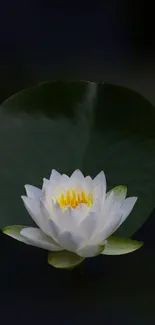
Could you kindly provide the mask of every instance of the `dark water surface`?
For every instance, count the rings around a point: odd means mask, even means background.
[[[107,174],[109,187],[122,183],[129,187],[129,195],[138,195],[139,201],[131,219],[121,230],[121,234],[132,234],[143,222],[148,214],[150,217],[134,235],[134,239],[146,241],[144,247],[132,254],[118,257],[102,256],[84,262],[82,266],[72,271],[57,270],[47,264],[47,253],[42,250],[22,244],[0,233],[0,322],[7,324],[41,324],[45,323],[54,324],[140,324],[155,325],[155,234],[155,149],[155,96],[154,25],[150,6],[146,3],[144,7],[120,1],[104,2],[102,7],[71,7],[66,5],[43,3],[11,1],[8,0],[1,4],[0,34],[1,38],[0,65],[0,124],[0,183],[1,187],[0,204],[0,219],[1,227],[9,223],[20,222],[21,218],[26,224],[31,222],[19,197],[24,193],[24,184],[29,183],[40,187],[43,177],[49,177],[51,168],[57,168],[62,172],[69,173],[80,166],[85,173],[89,173],[93,176],[103,168]],[[48,99],[46,103],[37,97],[31,96],[26,101],[3,104],[4,100],[18,91],[44,80],[69,79],[105,81],[106,85],[97,86],[97,101],[92,106],[93,87],[87,99],[89,105],[79,106],[71,105],[78,102],[75,98],[82,98],[84,90],[70,91],[69,102],[67,95],[64,102],[57,92],[48,91]],[[128,90],[109,85],[109,83],[122,85],[140,93],[142,97]],[[59,99],[59,103],[52,98],[54,92]]]
[[[69,173],[78,167],[93,176],[101,169],[106,170],[110,187],[125,182],[129,188],[129,195],[138,195],[139,203],[129,219],[119,230],[118,234],[124,236],[131,236],[142,224],[154,206],[154,185],[153,178],[155,174],[154,151],[154,107],[142,97],[125,88],[106,85],[85,84],[77,83],[51,83],[43,86],[39,86],[39,96],[35,89],[35,98],[33,102],[34,90],[23,93],[1,104],[1,172],[1,227],[11,224],[31,224],[31,220],[24,208],[20,198],[24,191],[24,184],[28,183],[40,186],[44,176],[48,177],[50,169],[58,166],[59,171]],[[24,245],[1,234],[0,241],[1,267],[0,271],[2,281],[0,295],[1,317],[8,322],[34,322],[50,321],[75,323],[84,322],[92,324],[96,321],[135,323],[139,321],[143,324],[154,319],[155,259],[155,242],[154,237],[155,221],[154,212],[138,232],[134,234],[134,239],[143,240],[146,244],[140,250],[126,256],[114,257],[102,256],[87,260],[78,268],[73,271],[67,271],[54,269],[47,264],[47,253],[38,249]],[[123,108],[129,106],[129,100],[131,109],[127,119],[127,112]],[[57,100],[57,88],[61,94],[61,101]],[[142,108],[140,121],[137,114]],[[48,99],[45,106],[42,96]],[[71,96],[68,92],[68,87],[72,89]],[[52,97],[53,87],[56,87],[54,92]],[[145,112],[149,113],[145,119]],[[65,87],[65,93],[61,92]],[[113,92],[113,100],[110,98]],[[149,126],[144,123],[148,121]]]
[[[40,322],[38,323],[53,321],[60,323],[65,321],[71,324],[73,322],[76,324],[85,322],[92,324],[97,321],[116,322],[131,324],[135,324],[140,321],[143,324],[153,324],[155,320],[154,309],[154,294],[155,286],[154,277],[155,269],[154,256],[155,246],[146,246],[135,253],[121,257],[98,257],[83,264],[83,269],[74,270],[73,272],[54,269],[46,264],[46,253],[38,249],[28,247],[7,238],[2,235],[0,240],[1,248],[1,276],[2,280],[1,285],[0,301],[1,305],[1,319],[7,323],[16,321],[17,324],[21,322]]]

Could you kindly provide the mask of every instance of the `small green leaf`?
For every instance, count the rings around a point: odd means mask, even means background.
[[[121,255],[129,253],[134,251],[138,249],[142,246],[143,246],[143,242],[139,242],[128,238],[125,238],[112,236],[107,239],[107,245],[105,245],[105,247],[102,253],[102,254],[107,255]]]
[[[25,226],[19,225],[14,225],[12,226],[7,226],[4,228],[3,228],[2,232],[7,235],[21,242],[26,243],[27,243],[26,237],[25,239],[20,233],[20,232],[24,227],[25,229]]]
[[[71,269],[75,267],[79,264],[84,260],[84,258],[79,256],[72,252],[66,251],[60,251],[56,252],[49,252],[48,255],[48,263],[54,267],[58,268]]]

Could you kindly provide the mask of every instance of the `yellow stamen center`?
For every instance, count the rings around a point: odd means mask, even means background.
[[[73,189],[74,190],[67,190],[65,194],[63,192],[60,196],[56,201],[58,202],[62,209],[64,209],[68,206],[73,207],[71,208],[75,208],[80,204],[85,204],[89,207],[91,207],[93,203],[93,197],[91,193],[87,194],[86,195],[85,191],[77,192]]]

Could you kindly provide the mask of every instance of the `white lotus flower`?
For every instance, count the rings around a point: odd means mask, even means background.
[[[107,238],[112,235],[128,216],[133,208],[137,199],[136,197],[126,198],[127,190],[125,186],[120,186],[116,187],[106,194],[106,180],[103,170],[93,180],[90,176],[84,177],[80,170],[76,170],[70,177],[64,174],[62,175],[53,169],[49,180],[44,179],[42,190],[30,185],[25,185],[27,196],[22,196],[23,201],[26,208],[32,218],[35,222],[38,228],[17,226],[20,228],[13,228],[9,233],[9,227],[5,228],[4,232],[13,237],[28,244],[42,248],[51,251],[67,251],[75,253],[81,257],[92,257],[106,251]]]

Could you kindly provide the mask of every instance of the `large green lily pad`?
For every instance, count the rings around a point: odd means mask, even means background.
[[[41,187],[43,177],[48,178],[53,167],[63,173],[71,174],[77,168],[94,177],[101,170],[105,171],[108,183],[108,190],[117,185],[127,185],[129,196],[138,196],[139,198],[133,211],[130,216],[117,232],[117,236],[129,237],[145,222],[155,205],[155,108],[144,98],[131,90],[121,87],[101,83],[97,84],[92,82],[82,81],[69,82],[52,81],[39,84],[14,95],[1,104],[0,113],[1,122],[0,135],[0,149],[1,154],[0,167],[1,200],[0,205],[0,228],[11,224],[20,224],[31,225],[32,221],[24,207],[20,197],[24,192],[24,184],[31,184]]]

